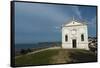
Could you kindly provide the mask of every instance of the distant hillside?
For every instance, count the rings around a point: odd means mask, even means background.
[[[70,63],[76,63],[91,62],[96,62],[97,60],[97,56],[92,52],[86,50],[80,49],[52,49],[43,51],[33,54],[27,55],[23,55],[20,57],[15,58],[15,65],[18,66],[33,65],[38,65],[43,64],[41,65],[48,64],[54,64],[67,63],[67,64]]]
[[[41,48],[50,47],[57,46],[61,46],[61,42],[56,41],[54,42],[41,42],[35,43],[31,43],[23,44],[25,43],[21,44],[23,43],[19,44],[16,44],[15,47],[17,51],[17,49],[21,49],[34,48]]]

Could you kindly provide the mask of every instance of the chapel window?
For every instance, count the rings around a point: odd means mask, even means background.
[[[65,41],[68,41],[68,35],[65,35]]]
[[[84,34],[81,34],[81,41],[84,41]]]

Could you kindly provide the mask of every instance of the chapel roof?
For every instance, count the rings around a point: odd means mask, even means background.
[[[64,22],[66,23],[62,25],[62,27],[73,26],[78,26],[83,25],[87,25],[86,21],[85,20],[81,20],[75,19],[73,16],[73,18],[69,20],[66,22]]]

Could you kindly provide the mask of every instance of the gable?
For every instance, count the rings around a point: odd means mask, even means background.
[[[82,22],[83,23],[81,23],[77,21],[71,21],[68,23],[63,25],[66,27],[67,26],[77,26],[86,25],[86,24]]]

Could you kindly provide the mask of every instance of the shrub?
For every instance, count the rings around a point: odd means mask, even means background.
[[[24,49],[21,49],[20,54],[26,54],[28,52]]]

